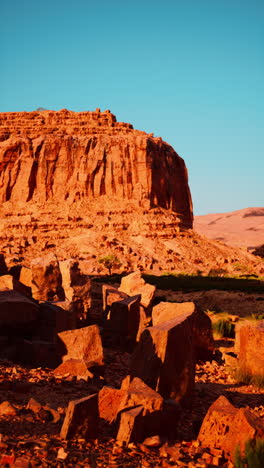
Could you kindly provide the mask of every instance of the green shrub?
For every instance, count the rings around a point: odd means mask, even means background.
[[[245,447],[245,453],[243,456],[241,453],[240,447],[238,446],[235,452],[235,468],[264,468],[264,440],[259,439],[255,440],[256,439],[251,439],[246,442]]]
[[[99,263],[104,265],[104,267],[108,269],[109,273],[110,276],[112,273],[113,268],[118,268],[121,266],[121,262],[120,261],[116,256],[111,254],[98,259]]]
[[[213,332],[222,337],[227,337],[234,338],[235,334],[235,325],[231,322],[229,320],[223,319],[221,319],[216,322],[212,324]]]
[[[237,383],[242,384],[249,385],[253,385],[259,388],[264,388],[264,375],[252,375],[245,367],[241,367],[239,366],[234,369],[232,373],[234,378]]]

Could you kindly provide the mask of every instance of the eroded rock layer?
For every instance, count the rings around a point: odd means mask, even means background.
[[[172,148],[160,138],[155,138],[150,134],[136,130],[130,124],[116,122],[115,116],[108,111],[83,112],[77,113],[65,109],[60,111],[42,111],[0,114],[0,202],[27,202],[66,201],[70,203],[80,200],[90,200],[105,196],[122,200],[136,200],[139,206],[146,208],[157,206],[170,210],[178,215],[180,227],[191,228],[193,220],[191,195],[188,185],[187,171],[184,162]]]

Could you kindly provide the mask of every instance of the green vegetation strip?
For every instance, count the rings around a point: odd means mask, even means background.
[[[261,279],[256,279],[232,277],[223,277],[195,275],[173,274],[158,276],[145,274],[143,276],[146,282],[155,285],[158,289],[165,290],[171,289],[175,291],[182,290],[187,292],[195,291],[214,290],[212,289],[230,291],[241,291],[251,293],[264,293],[264,281],[262,276]]]

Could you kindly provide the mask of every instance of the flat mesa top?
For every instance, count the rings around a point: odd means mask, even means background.
[[[95,134],[108,134],[115,135],[120,134],[125,135],[129,134],[149,137],[153,137],[153,133],[149,134],[143,131],[135,130],[130,123],[117,122],[115,115],[108,110],[101,112],[99,108],[94,111],[76,112],[65,109],[59,111],[45,110],[38,110],[30,112],[14,112],[0,113],[0,142],[11,136],[23,136],[34,137],[47,134],[64,135],[74,135],[72,134],[82,135],[94,133]]]

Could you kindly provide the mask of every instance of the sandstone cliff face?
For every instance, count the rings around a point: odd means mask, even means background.
[[[45,202],[50,200],[59,202],[66,201],[70,204],[79,200],[94,199],[103,196],[122,200],[136,200],[139,206],[146,208],[157,206],[171,210],[179,216],[179,226],[191,229],[193,220],[192,205],[187,172],[184,162],[172,148],[160,138],[155,138],[151,135],[134,129],[130,124],[116,122],[116,118],[108,111],[83,112],[77,113],[65,110],[59,112],[51,111],[12,113],[0,113],[0,202]]]

